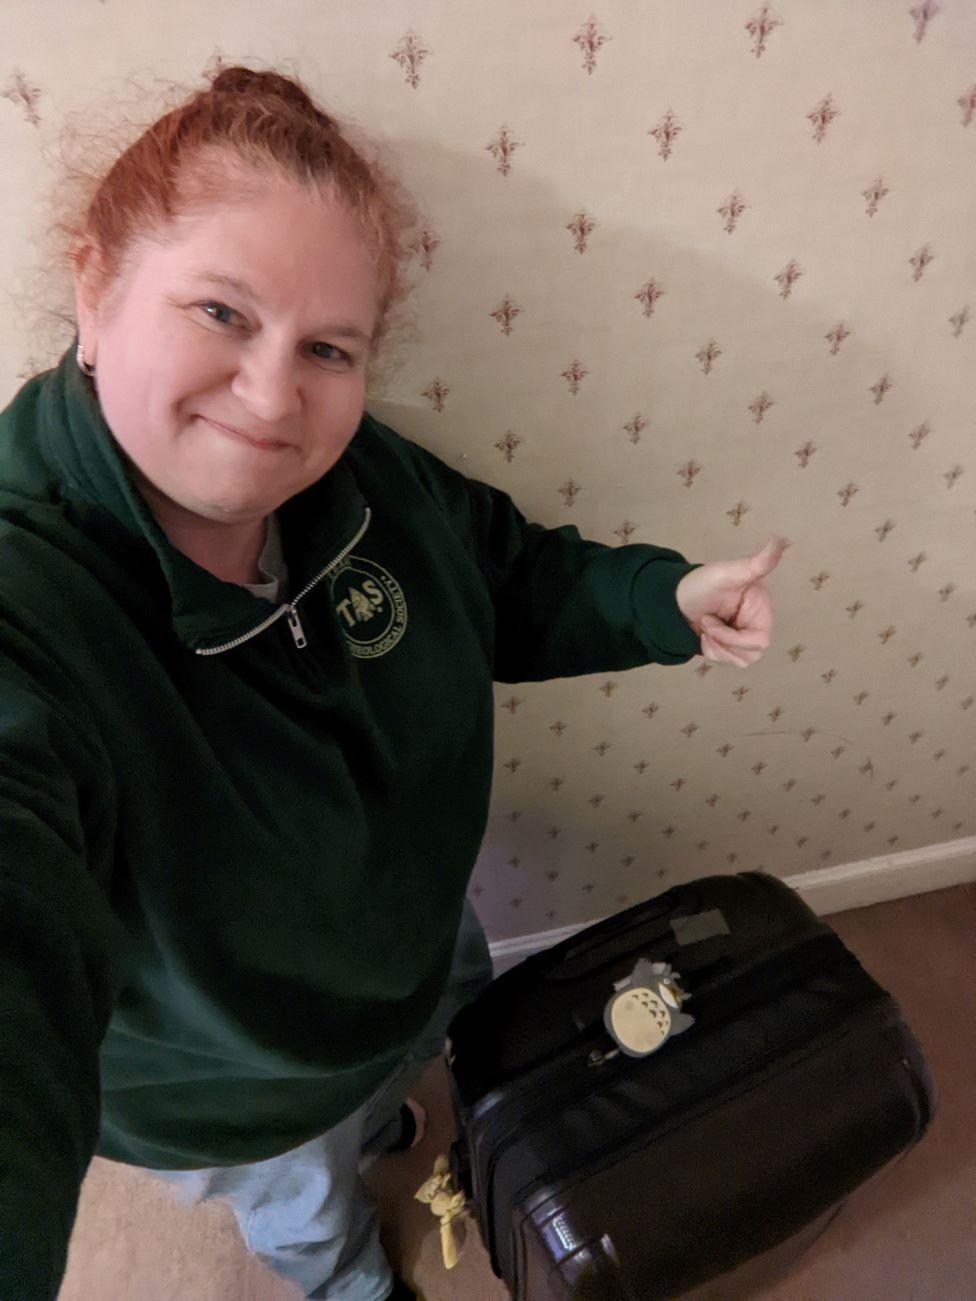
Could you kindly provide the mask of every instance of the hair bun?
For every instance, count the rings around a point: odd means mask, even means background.
[[[293,80],[273,71],[253,70],[239,65],[222,68],[211,81],[211,92],[220,93],[274,95],[305,113],[323,117],[328,116],[321,113],[305,90]]]

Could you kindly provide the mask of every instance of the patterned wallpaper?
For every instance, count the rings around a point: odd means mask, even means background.
[[[424,209],[411,314],[394,369],[373,394],[373,410],[462,470],[508,490],[529,517],[607,542],[655,541],[702,561],[748,555],[777,532],[794,540],[771,582],[777,620],[772,648],[748,671],[704,663],[497,689],[497,771],[492,817],[472,891],[493,939],[591,920],[699,873],[759,868],[781,876],[976,835],[976,467],[972,389],[976,355],[976,12],[965,0],[780,0],[600,0],[592,13],[559,0],[496,0],[490,7],[437,0],[284,0],[272,6],[135,0],[79,0],[68,7],[7,0],[0,84],[0,139],[10,175],[0,255],[5,284],[30,264],[61,115],[127,93],[130,73],[191,83],[218,59],[289,67],[335,111],[388,141]],[[43,357],[9,310],[0,326],[4,399]]]

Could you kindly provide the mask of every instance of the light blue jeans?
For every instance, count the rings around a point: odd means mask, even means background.
[[[194,1202],[218,1197],[231,1205],[247,1247],[272,1269],[301,1286],[306,1296],[321,1301],[385,1301],[393,1286],[393,1275],[379,1240],[377,1211],[359,1176],[369,1157],[381,1154],[400,1136],[399,1109],[431,1059],[441,1054],[448,1025],[457,1010],[475,998],[492,979],[492,964],[484,932],[470,902],[465,900],[452,966],[444,994],[433,1017],[392,1074],[360,1108],[328,1132],[277,1157],[244,1165],[184,1171],[150,1171],[168,1181],[179,1201]]]

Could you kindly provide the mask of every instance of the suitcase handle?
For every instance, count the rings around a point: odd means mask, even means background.
[[[653,920],[662,920],[663,924],[659,929],[643,937],[640,944],[656,943],[671,934],[674,914],[670,893],[661,897],[662,906],[659,912],[649,915],[644,904],[620,914],[613,925],[608,922],[598,926],[596,935],[588,932],[586,938],[577,942],[567,941],[568,949],[556,957],[555,965],[545,973],[545,980],[552,982],[575,980],[591,971],[608,965],[621,955],[630,953],[633,949],[632,931],[643,929]],[[599,951],[599,960],[595,962],[589,957],[595,950]]]

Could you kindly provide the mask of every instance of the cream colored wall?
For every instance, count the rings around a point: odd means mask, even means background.
[[[277,0],[275,4],[134,0],[6,0],[0,84],[0,143],[8,176],[0,229],[0,279],[9,287],[30,265],[62,114],[125,90],[129,74],[195,83],[214,59],[288,65],[336,112],[389,140],[427,213],[428,252],[418,248],[414,338],[374,409],[461,469],[507,490],[531,518],[616,545],[625,538],[674,546],[696,561],[743,556],[780,531],[795,542],[772,583],[779,623],[773,648],[747,673],[704,663],[498,689],[498,758],[492,820],[473,886],[493,938],[585,921],[702,872],[762,868],[780,876],[976,835],[976,619],[973,377],[976,365],[976,9],[961,0],[891,4],[881,0],[757,3],[600,0],[594,12],[556,0],[498,0],[492,5],[431,0]],[[5,399],[43,357],[14,300],[0,320],[0,393]]]

